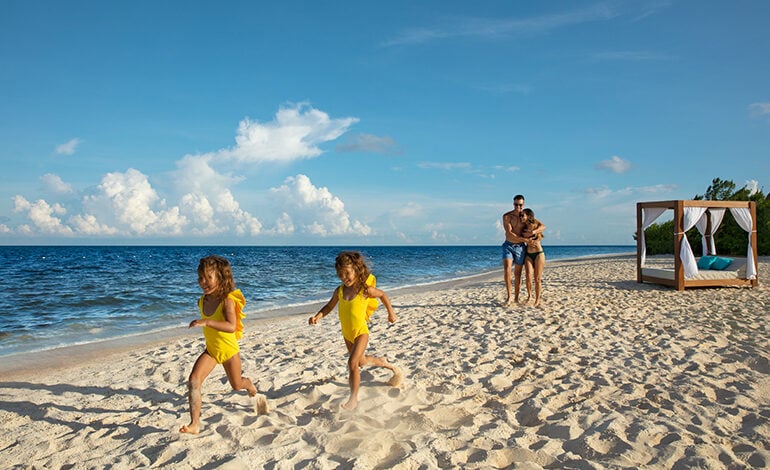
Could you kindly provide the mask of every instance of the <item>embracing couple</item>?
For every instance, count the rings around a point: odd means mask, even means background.
[[[534,306],[540,306],[541,286],[542,274],[545,262],[545,256],[541,244],[542,234],[546,227],[543,223],[536,219],[532,210],[524,208],[524,195],[516,195],[513,200],[514,209],[503,214],[502,221],[506,239],[502,246],[502,257],[507,295],[503,306],[509,306],[513,303],[519,303],[519,296],[522,267],[525,266],[525,273],[528,295],[526,303],[530,300],[532,292],[532,277],[534,277]],[[514,273],[514,296],[511,300],[511,289],[512,285],[511,274],[512,266]]]

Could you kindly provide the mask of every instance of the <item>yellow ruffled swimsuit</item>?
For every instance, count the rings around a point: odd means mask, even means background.
[[[376,298],[364,297],[363,290],[359,291],[354,299],[350,300],[345,300],[343,291],[344,285],[340,285],[338,293],[339,302],[338,305],[338,312],[342,333],[344,338],[351,343],[354,343],[356,338],[361,335],[369,333],[367,324],[369,319],[372,314],[379,306],[379,300]],[[376,287],[376,280],[375,276],[370,274],[366,282],[367,286]]]
[[[204,326],[203,331],[206,342],[206,351],[214,358],[217,363],[222,364],[239,352],[239,346],[237,340],[242,337],[244,329],[242,319],[246,317],[242,310],[245,305],[246,301],[240,290],[237,289],[229,293],[227,297],[234,301],[236,312],[236,330],[232,333],[220,331],[209,327]],[[198,302],[200,313],[202,319],[210,319],[216,321],[226,321],[223,310],[224,299],[218,306],[215,312],[211,316],[206,316],[203,311],[203,304],[204,296],[201,296]]]

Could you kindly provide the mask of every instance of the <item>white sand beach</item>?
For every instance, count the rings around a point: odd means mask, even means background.
[[[383,369],[364,369],[359,407],[352,412],[339,409],[348,396],[346,354],[335,313],[313,327],[306,322],[313,311],[249,323],[241,343],[244,371],[268,398],[271,412],[258,416],[246,392],[231,393],[222,367],[215,369],[203,386],[202,433],[194,437],[177,432],[189,420],[185,381],[204,343],[199,330],[175,331],[175,337],[118,347],[95,346],[8,361],[0,367],[0,467],[13,468],[345,468],[757,468],[770,467],[770,297],[768,289],[769,258],[760,258],[759,288],[697,288],[681,292],[662,286],[636,283],[635,257],[615,256],[545,264],[542,309],[530,306],[500,307],[504,294],[502,271],[461,281],[389,293],[400,320],[391,326],[382,307],[376,312],[371,329],[369,353],[385,356],[404,371],[404,383],[396,389],[387,385],[390,375]]]

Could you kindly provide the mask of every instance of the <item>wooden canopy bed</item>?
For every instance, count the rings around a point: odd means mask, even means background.
[[[753,287],[758,285],[757,260],[757,235],[756,202],[750,201],[671,200],[673,201],[637,202],[637,279],[638,283],[649,282],[674,287],[679,291],[691,287],[706,287],[739,286]],[[685,233],[689,229],[696,227],[703,236],[704,254],[701,258],[704,262],[715,258],[714,235],[728,209],[736,221],[748,233],[748,250],[745,258],[730,257],[732,261],[727,268],[716,270],[698,268],[700,260],[695,258]],[[673,264],[647,263],[644,231],[655,219],[668,210],[673,210],[674,234],[674,251]]]

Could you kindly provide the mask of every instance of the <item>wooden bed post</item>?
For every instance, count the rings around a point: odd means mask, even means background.
[[[758,261],[757,256],[758,252],[757,241],[757,230],[756,207],[756,201],[749,201],[749,208],[752,222],[752,226],[750,235],[750,239],[753,253],[755,270],[757,274],[751,282],[752,287],[758,287],[758,277],[759,273],[758,268]]]
[[[685,283],[683,266],[681,259],[680,252],[683,236],[683,208],[684,204],[682,200],[676,200],[674,206],[674,261],[675,259],[674,268],[675,288],[680,291],[684,289]]]
[[[636,205],[637,219],[637,264],[637,282],[642,284],[642,276],[641,255],[643,247],[642,244],[643,231],[642,227],[643,223],[643,212],[641,204],[639,201]]]

